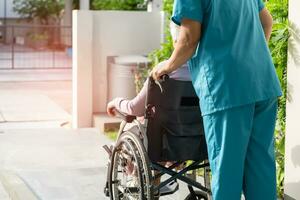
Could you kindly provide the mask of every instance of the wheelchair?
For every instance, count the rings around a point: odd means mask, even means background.
[[[120,126],[117,139],[114,145],[109,146],[105,145],[104,149],[108,152],[109,156],[107,179],[104,192],[111,200],[154,200],[162,196],[173,194],[178,190],[179,186],[177,182],[179,180],[187,185],[189,193],[184,200],[211,200],[210,175],[210,170],[208,160],[207,150],[198,98],[190,81],[180,81],[172,79],[165,75],[161,81],[154,81],[152,77],[148,78],[147,94],[145,103],[146,109],[144,116],[144,122],[142,123],[134,116],[130,116],[116,110],[117,115],[123,119]],[[203,171],[204,183],[198,182],[187,173],[200,169],[201,167]],[[168,175],[167,179],[158,181],[163,175]],[[168,167],[165,162],[169,163]]]

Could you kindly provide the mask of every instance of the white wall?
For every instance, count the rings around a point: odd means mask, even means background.
[[[107,95],[107,72],[106,68],[107,60],[107,56],[137,54],[141,55],[143,54],[147,54],[153,50],[160,47],[161,31],[161,17],[160,13],[134,12],[120,12],[105,11],[101,12],[94,12],[94,26],[93,33],[94,37],[93,48],[93,66],[93,92],[94,96],[93,109],[96,112],[105,112]]]
[[[289,200],[300,199],[300,52],[300,0],[289,0],[289,18],[291,23],[292,29],[291,33],[292,33],[289,45],[288,70],[288,92],[291,98],[287,103],[287,106],[286,110],[287,114],[286,123],[286,139],[285,166],[285,193],[286,195],[285,200]]]
[[[86,39],[87,41],[92,40],[92,44],[81,45],[85,47],[73,49],[78,56],[74,56],[73,63],[77,62],[77,71],[82,68],[92,68],[92,76],[88,78],[92,81],[92,88],[86,88],[84,89],[93,95],[91,100],[78,94],[76,98],[84,98],[87,103],[87,107],[92,101],[92,112],[105,112],[107,100],[107,56],[136,54],[141,55],[145,55],[155,49],[160,48],[161,39],[163,34],[162,26],[163,16],[161,12],[115,11],[93,11],[82,10],[73,12],[73,31],[77,31],[77,35],[80,35],[80,38],[74,39],[74,42],[84,43]],[[81,109],[74,113],[78,116],[82,115],[81,113],[89,112],[87,115],[91,116],[90,110]],[[77,80],[73,79],[75,85],[80,89],[82,80],[78,74]],[[84,64],[85,60],[90,59],[90,55],[92,60],[91,66],[86,66],[91,64],[89,60]],[[90,118],[87,118],[85,124],[91,123]],[[80,107],[79,103],[72,106],[78,108]],[[92,53],[86,57],[85,59],[86,52]],[[92,33],[85,33],[89,31]]]

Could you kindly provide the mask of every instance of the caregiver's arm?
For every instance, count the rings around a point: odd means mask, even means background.
[[[165,74],[168,74],[173,71],[177,69],[188,61],[193,55],[196,49],[201,36],[201,24],[197,21],[187,19],[183,19],[181,23],[180,30],[179,38],[178,39],[176,45],[172,54],[168,61],[164,67],[160,69],[156,68],[153,69],[152,74],[153,78],[155,79],[159,79],[159,77]]]
[[[261,23],[263,28],[266,40],[269,41],[272,31],[273,19],[271,15],[267,9],[265,8],[263,8],[260,12],[259,14]]]

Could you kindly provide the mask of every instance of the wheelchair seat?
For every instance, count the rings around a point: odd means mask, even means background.
[[[200,108],[199,107],[199,101],[192,84],[190,81],[178,81],[170,78],[160,83],[161,88],[153,81],[148,82],[148,92],[146,100],[146,117],[148,120],[146,132],[148,140],[148,156],[152,162],[165,161],[207,160],[207,151]]]

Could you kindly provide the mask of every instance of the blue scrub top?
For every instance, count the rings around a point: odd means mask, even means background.
[[[189,67],[191,74],[194,87],[200,99],[200,104],[203,115],[212,113],[218,111],[259,101],[282,95],[280,85],[267,44],[259,17],[259,13],[264,7],[263,0],[175,0],[172,19],[176,24],[180,25],[183,18],[194,20],[202,23],[202,35],[196,51],[194,55],[189,62]]]

